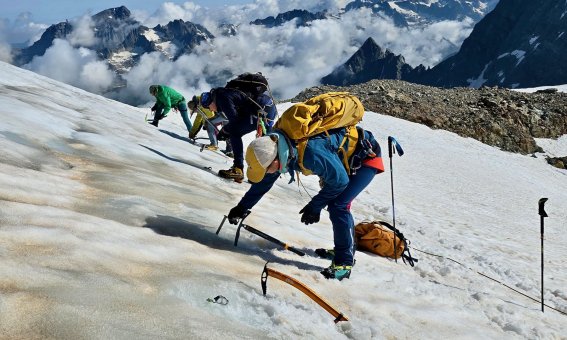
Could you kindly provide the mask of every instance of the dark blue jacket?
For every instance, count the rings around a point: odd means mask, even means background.
[[[234,89],[218,88],[214,90],[215,92],[215,102],[218,110],[224,113],[229,121],[226,130],[229,133],[239,134],[245,131],[247,133],[256,129],[257,123],[257,115],[259,111],[265,111],[268,119],[268,124],[267,128],[271,130],[277,115],[277,110],[276,106],[268,94],[262,94],[254,101],[241,91]],[[246,127],[253,128],[248,132]]]
[[[326,206],[344,190],[349,182],[349,176],[337,152],[345,134],[346,130],[344,128],[331,131],[328,136],[321,134],[317,136],[311,137],[308,141],[303,160],[304,167],[310,170],[314,175],[318,175],[324,184],[323,188],[312,199],[310,203],[313,208],[320,211]],[[247,209],[251,209],[262,197],[266,193],[270,190],[274,183],[280,175],[280,171],[273,174],[266,174],[264,178],[261,182],[253,184],[240,201],[239,205]],[[292,177],[294,171],[301,171],[296,158],[297,151],[295,145],[289,141],[281,131],[276,131],[278,138],[278,157],[280,157],[280,164],[286,164],[285,168],[282,172],[289,172]],[[370,132],[365,131],[365,137],[372,144],[372,148],[377,155],[381,157],[378,143]]]

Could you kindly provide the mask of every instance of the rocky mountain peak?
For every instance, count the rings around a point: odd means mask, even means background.
[[[387,49],[383,49],[370,37],[364,43],[355,54],[350,57],[345,64],[338,67],[330,74],[321,79],[322,84],[345,86],[365,82],[374,79],[404,79],[411,78],[414,71],[413,68],[406,63],[404,57],[400,55],[396,55]]]
[[[48,27],[39,40],[35,42],[32,46],[25,48],[15,55],[14,62],[17,65],[23,65],[28,63],[32,60],[34,56],[39,55],[43,55],[46,51],[52,44],[54,39],[63,39],[72,32],[72,25],[68,22],[62,22]]]
[[[448,20],[462,20],[467,17],[477,21],[481,19],[485,14],[491,11],[499,0],[438,0],[434,1],[430,0],[354,0],[345,7],[345,11],[349,11],[361,8],[367,8],[371,9],[373,13],[377,14],[381,13],[393,19],[395,24],[402,27],[428,24]]]
[[[278,14],[276,17],[270,16],[264,19],[258,19],[250,22],[250,24],[257,25],[261,25],[267,27],[273,27],[280,26],[287,22],[292,20],[297,19],[296,26],[304,26],[308,25],[311,21],[323,19],[327,17],[325,12],[312,13],[306,10],[299,9],[295,9],[290,11]]]
[[[130,18],[131,14],[130,10],[127,7],[123,6],[119,6],[121,7],[112,8],[104,10],[96,14],[92,17],[94,21],[106,20],[107,19],[121,20],[125,20]]]
[[[501,1],[494,10],[477,23],[470,35],[463,43],[458,53],[435,66],[420,79],[420,83],[444,87],[465,86],[478,87],[482,86],[521,87],[532,87],[567,83],[567,65],[558,61],[564,60],[567,53],[567,1],[544,1],[516,0],[514,1]]]

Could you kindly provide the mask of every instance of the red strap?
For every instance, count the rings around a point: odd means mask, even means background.
[[[372,158],[368,158],[363,161],[363,165],[373,168],[374,168],[379,171],[377,172],[379,173],[384,172],[384,167],[382,157],[376,157]]]

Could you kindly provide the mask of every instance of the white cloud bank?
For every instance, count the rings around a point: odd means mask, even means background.
[[[24,66],[24,68],[71,85],[76,86],[91,92],[98,93],[104,92],[112,85],[115,75],[108,67],[106,62],[97,60],[95,52],[85,48],[73,48],[67,40],[55,39],[53,46],[49,48],[43,56],[33,58],[32,62]]]
[[[90,15],[85,15],[72,23],[73,27],[73,30],[66,39],[74,46],[78,46],[89,47],[93,46],[98,43],[99,39],[96,38],[94,32],[94,23]]]
[[[227,6],[220,10],[213,10],[188,2],[181,5],[166,2],[150,15],[140,11],[133,11],[135,18],[150,28],[177,19],[201,24],[211,31],[216,37],[212,42],[199,45],[191,55],[185,55],[175,61],[156,55],[144,55],[137,66],[133,67],[124,77],[129,84],[113,97],[122,101],[136,105],[149,100],[146,89],[149,84],[158,83],[168,84],[179,90],[187,97],[215,86],[223,86],[228,77],[245,72],[261,72],[268,77],[274,94],[279,98],[290,98],[305,88],[319,84],[319,80],[348,59],[362,44],[367,38],[372,37],[379,45],[405,57],[407,63],[413,66],[421,64],[431,67],[456,50],[472,29],[473,21],[450,21],[437,23],[424,28],[397,28],[390,19],[375,15],[368,9],[351,11],[338,18],[314,21],[308,27],[296,27],[292,21],[274,29],[247,24],[253,20],[299,8],[316,12],[326,8],[332,13],[345,6],[348,1],[290,1],[258,0],[251,4],[239,6]],[[102,72],[101,76],[87,77],[81,72],[61,72],[62,68],[54,51],[63,49],[63,57],[73,68],[95,60],[93,55],[86,56],[84,50],[78,49],[74,52],[66,48],[61,43],[46,57],[36,58],[28,68],[40,73],[98,93],[106,92],[111,83],[108,72]],[[74,45],[90,46],[95,42],[91,23],[85,15],[75,26],[75,30],[68,39]],[[218,27],[221,23],[239,24],[238,35],[231,37],[221,36]]]
[[[157,56],[142,58],[142,62],[133,68],[126,77],[129,85],[117,99],[124,100],[137,97],[132,91],[137,91],[140,83],[146,84],[162,82],[176,86],[188,96],[196,92],[208,90],[212,86],[224,85],[227,75],[251,71],[260,71],[268,77],[273,91],[280,98],[291,98],[306,87],[317,85],[321,78],[346,61],[362,44],[368,37],[372,37],[381,47],[390,49],[394,54],[402,54],[411,66],[422,64],[432,67],[446,56],[455,52],[472,29],[473,22],[469,20],[461,22],[453,21],[440,22],[421,29],[397,28],[390,19],[374,15],[367,9],[348,12],[339,19],[316,20],[306,27],[296,27],[292,21],[274,29],[247,24],[251,19],[264,17],[284,10],[273,1],[259,2],[244,6],[245,11],[231,11],[236,6],[228,7],[225,11],[205,14],[206,9],[196,6],[194,12],[183,11],[190,3],[184,5],[164,4],[151,20],[172,20],[171,14],[203,24],[217,37],[209,44],[201,44],[190,56],[184,56],[173,62]],[[238,35],[231,37],[220,36],[216,26],[228,18],[232,20],[227,22],[241,22]],[[261,15],[257,14],[262,10],[266,12]],[[249,12],[257,13],[249,17]]]

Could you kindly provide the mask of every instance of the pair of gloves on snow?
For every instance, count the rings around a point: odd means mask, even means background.
[[[301,221],[307,225],[312,224],[319,222],[320,218],[320,210],[314,209],[311,204],[308,204],[300,210],[298,214],[302,214]],[[239,205],[237,205],[230,210],[228,217],[229,223],[233,224],[237,224],[239,220],[243,219],[247,215],[248,215],[250,211],[246,209]]]

